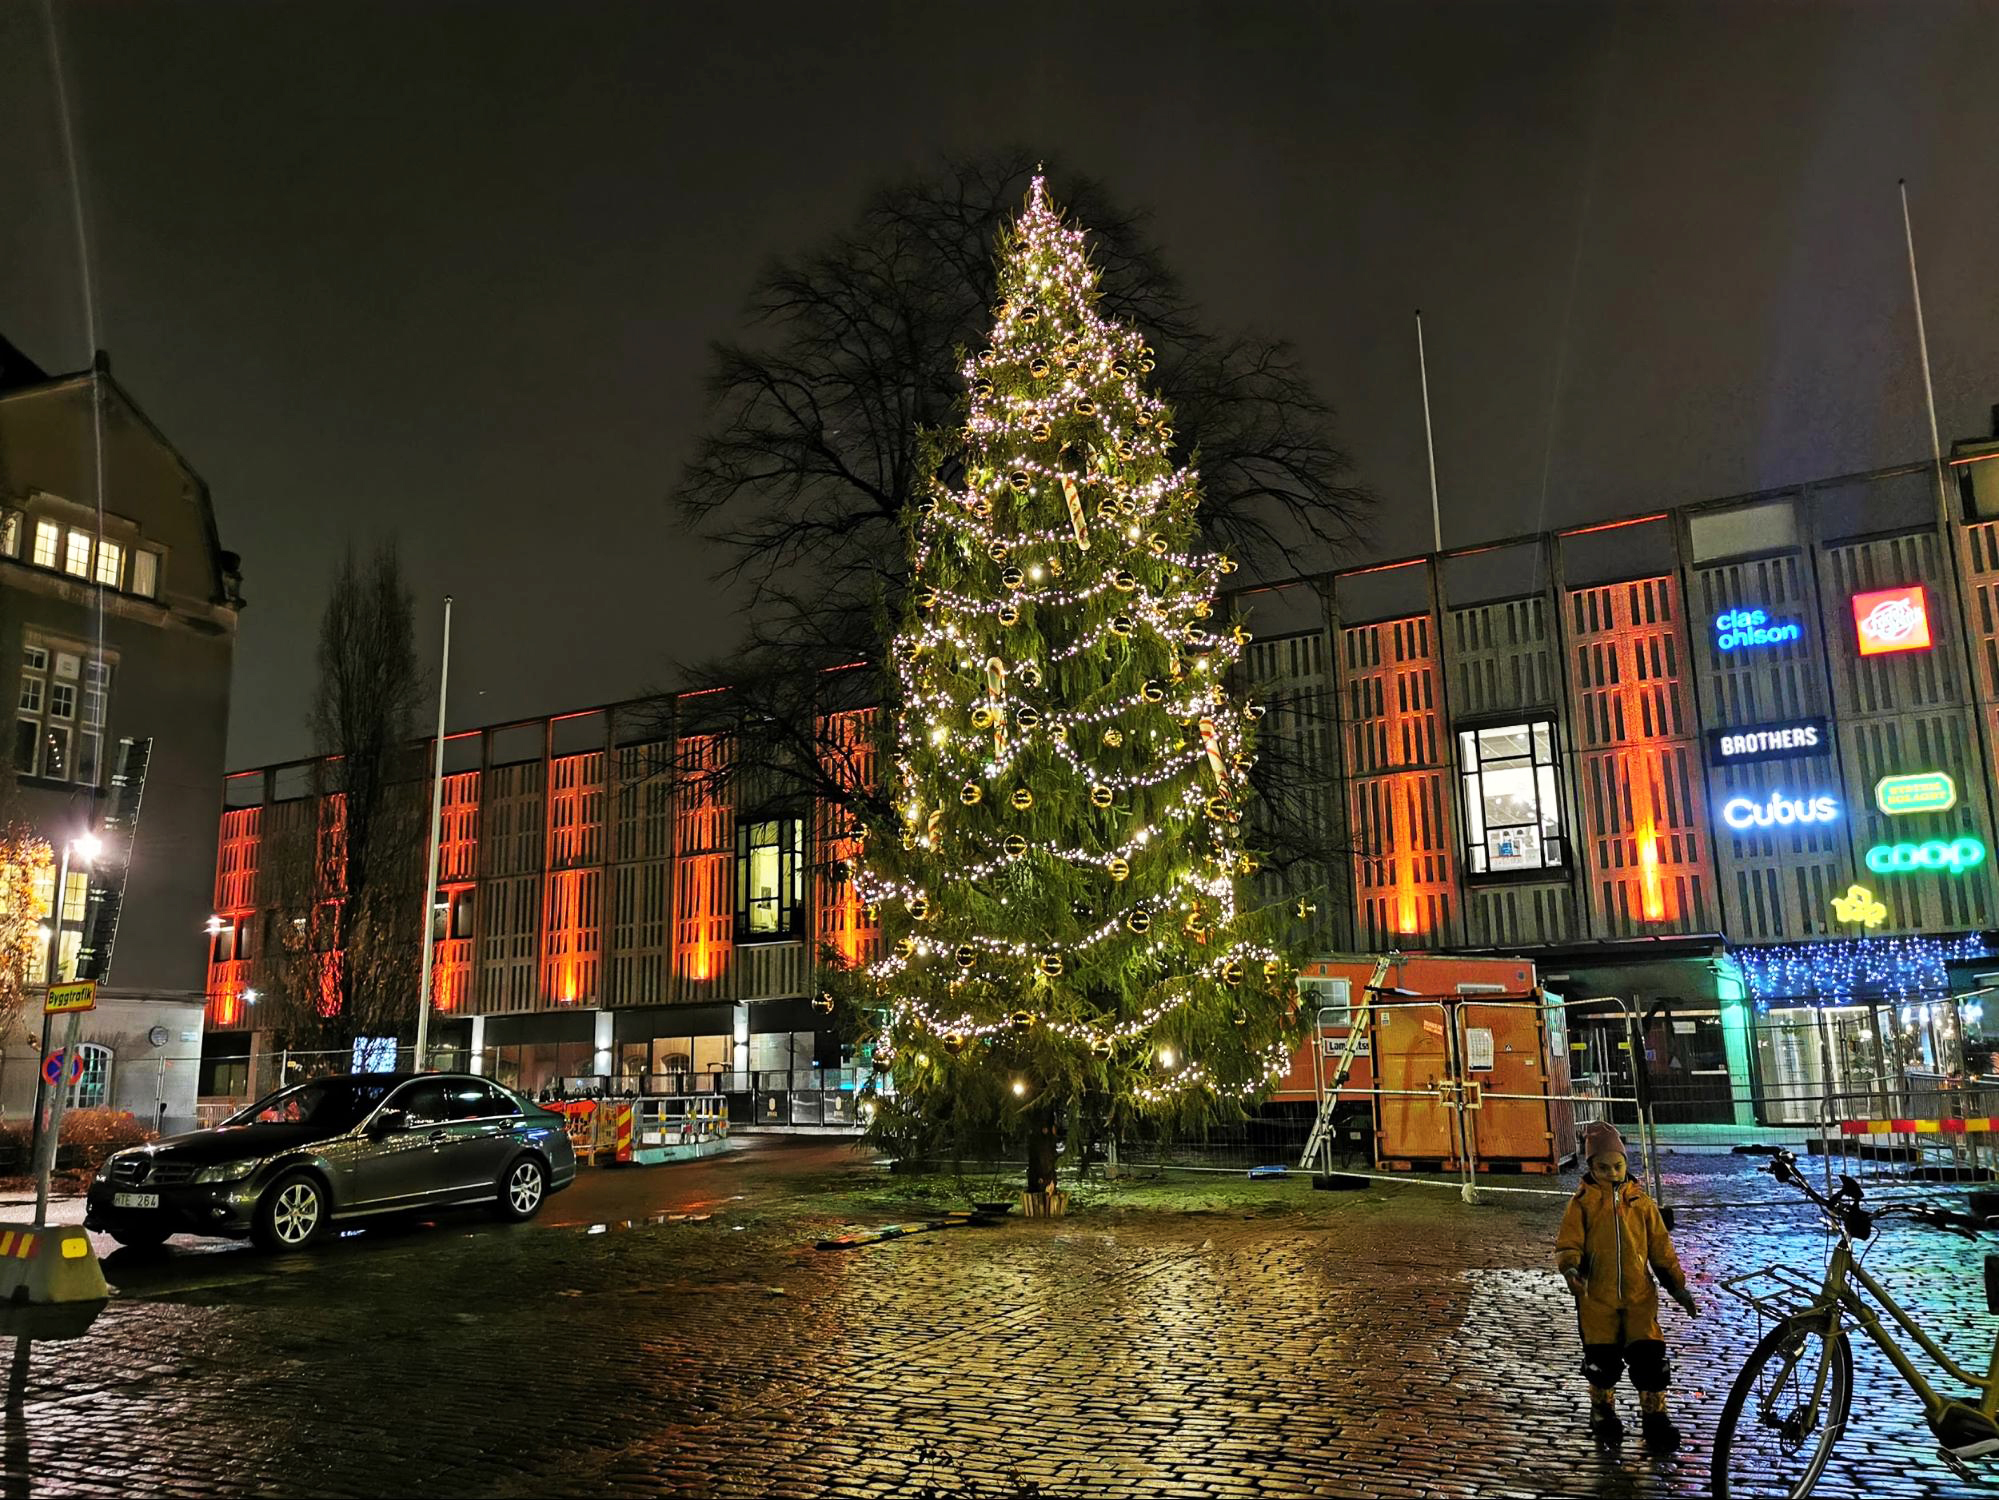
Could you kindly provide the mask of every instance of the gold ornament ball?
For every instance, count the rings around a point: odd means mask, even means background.
[[[961,1034],[952,1032],[942,1034],[941,1043],[947,1053],[954,1055],[961,1053],[966,1043],[966,1038]]]
[[[1226,799],[1220,796],[1210,798],[1207,804],[1208,815],[1219,820],[1227,818],[1231,810]]]
[[[1074,404],[1074,410],[1078,415],[1091,416],[1095,414],[1097,407],[1092,399],[1084,397],[1077,400]]]
[[[1109,786],[1097,785],[1092,787],[1089,794],[1091,803],[1098,808],[1105,808],[1110,807],[1114,799],[1114,794]]]
[[[1157,533],[1153,533],[1148,536],[1146,544],[1149,550],[1156,556],[1163,556],[1168,550],[1168,544],[1165,538]]]
[[[1028,688],[1037,688],[1041,685],[1042,677],[1041,669],[1034,662],[1028,662],[1021,665],[1017,670],[1017,676],[1022,685]]]
[[[1008,548],[1004,542],[996,540],[988,546],[988,554],[993,562],[1005,562],[1008,555]]]
[[[1039,321],[1040,315],[1040,310],[1037,305],[1029,303],[1023,306],[1019,314],[1019,321],[1025,325],[1032,325]]]
[[[1266,960],[1262,968],[1263,976],[1269,980],[1274,980],[1280,977],[1283,971],[1283,966],[1277,959]]]
[[[1121,592],[1132,593],[1138,586],[1138,579],[1127,570],[1120,569],[1113,573],[1110,580],[1114,588]]]
[[[986,399],[992,396],[994,389],[992,382],[988,379],[981,378],[974,383],[973,389],[975,396],[981,399]]]
[[[1121,360],[1113,361],[1112,370],[1113,375],[1120,379],[1128,378],[1131,373],[1130,365]]]
[[[1117,881],[1122,881],[1128,878],[1130,873],[1130,864],[1124,857],[1113,857],[1109,862],[1107,868],[1112,878]]]
[[[1174,429],[1169,425],[1161,424],[1158,429],[1158,435],[1162,441],[1170,440],[1174,434]]]
[[[1021,569],[1015,566],[1008,566],[1001,575],[1001,581],[1004,586],[1011,589],[1020,589],[1024,584],[1025,576]]]
[[[1119,459],[1126,462],[1132,461],[1136,456],[1136,449],[1129,442],[1119,442],[1116,447],[1116,452]]]
[[[961,945],[956,951],[956,961],[961,968],[969,969],[974,966],[977,961],[976,951],[969,945]]]
[[[967,782],[962,786],[960,794],[961,802],[968,806],[977,804],[982,800],[983,794],[982,788],[975,782]]]
[[[984,729],[990,727],[994,719],[993,709],[981,703],[973,709],[970,716],[970,721],[975,729]]]
[[[920,590],[915,598],[919,607],[926,609],[932,608],[938,603],[939,595],[935,588],[927,587]]]
[[[1017,724],[1023,729],[1033,729],[1040,724],[1042,717],[1039,711],[1031,706],[1023,706],[1017,710],[1015,717]]]
[[[1146,702],[1156,704],[1162,702],[1164,697],[1164,688],[1155,680],[1148,680],[1141,686],[1141,696]]]
[[[1011,794],[1010,803],[1014,809],[1024,811],[1032,807],[1034,799],[1030,789],[1024,786],[1015,789]]]
[[[1150,414],[1142,410],[1136,414],[1134,421],[1135,426],[1142,430],[1150,426],[1152,421]]]
[[[1116,727],[1108,727],[1103,731],[1102,740],[1105,746],[1115,748],[1121,745],[1124,737],[1122,731]]]
[[[1117,615],[1112,618],[1108,627],[1111,634],[1121,638],[1130,636],[1135,628],[1135,623],[1131,616],[1123,615]]]
[[[1018,493],[1026,493],[1031,486],[1031,476],[1024,470],[1014,470],[1009,477],[1009,484]]]
[[[1036,357],[1029,363],[1028,370],[1031,377],[1038,380],[1046,377],[1050,371],[1050,364],[1045,358]]]
[[[1010,627],[1018,623],[1020,616],[1020,610],[1016,605],[1008,604],[1000,609],[997,616],[999,622],[1002,626]]]
[[[1231,987],[1239,986],[1243,978],[1243,967],[1239,961],[1231,960],[1222,968],[1221,975],[1224,983]]]
[[[1064,965],[1062,955],[1055,953],[1050,953],[1042,956],[1039,962],[1040,972],[1049,977],[1057,977],[1063,973]]]
[[[1131,911],[1126,918],[1126,927],[1135,934],[1142,934],[1149,931],[1152,921],[1151,915],[1147,909],[1140,907]]]
[[[1036,1018],[1032,1012],[1025,1010],[1019,1010],[1010,1014],[1008,1018],[1009,1024],[1019,1029],[1029,1029],[1035,1024]]]
[[[1099,1035],[1095,1035],[1090,1039],[1089,1048],[1093,1055],[1100,1057],[1105,1057],[1110,1055],[1113,1049],[1113,1043],[1109,1038]]]
[[[1006,836],[1002,846],[1003,850],[1008,856],[1017,858],[1025,854],[1028,847],[1026,839],[1017,833]]]
[[[910,901],[908,909],[911,917],[917,921],[927,920],[931,914],[931,905],[928,898],[920,895],[915,897]]]
[[[1032,425],[1029,430],[1031,439],[1037,442],[1045,442],[1052,439],[1052,428],[1047,422],[1039,422]]]

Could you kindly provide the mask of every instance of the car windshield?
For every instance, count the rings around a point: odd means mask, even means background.
[[[224,1122],[231,1125],[268,1124],[305,1124],[337,1130],[348,1129],[361,1121],[381,1103],[393,1085],[391,1080],[371,1077],[340,1077],[316,1080],[271,1094]]]

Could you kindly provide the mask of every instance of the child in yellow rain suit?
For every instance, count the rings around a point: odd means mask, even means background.
[[[1640,1398],[1644,1441],[1651,1452],[1663,1454],[1677,1450],[1681,1436],[1665,1410],[1669,1376],[1666,1347],[1658,1320],[1658,1284],[1692,1317],[1698,1310],[1657,1205],[1630,1176],[1624,1143],[1614,1126],[1600,1122],[1586,1127],[1583,1145],[1588,1168],[1565,1213],[1557,1239],[1556,1265],[1576,1299],[1584,1355],[1582,1370],[1590,1387],[1591,1431],[1607,1448],[1619,1444],[1624,1430],[1615,1408],[1615,1388],[1627,1364]]]

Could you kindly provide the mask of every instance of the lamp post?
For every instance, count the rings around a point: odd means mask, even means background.
[[[61,1108],[82,1014],[71,1012],[66,1028],[63,1060],[58,1083],[52,1090],[43,1071],[38,1066],[35,1111],[30,1160],[37,1166],[36,1226],[45,1225],[51,1173],[59,1150],[59,1140],[54,1138],[60,1127]],[[86,832],[63,843],[51,907],[51,917],[44,971],[44,992],[58,980],[69,873],[73,859],[87,866],[101,849],[101,841],[92,833]],[[51,1050],[53,1018],[45,1004],[40,1057],[44,1063]]]

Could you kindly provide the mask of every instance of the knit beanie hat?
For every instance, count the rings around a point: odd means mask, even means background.
[[[1609,1155],[1628,1156],[1623,1138],[1614,1125],[1606,1121],[1596,1121],[1585,1126],[1582,1138],[1582,1153],[1585,1163]]]

